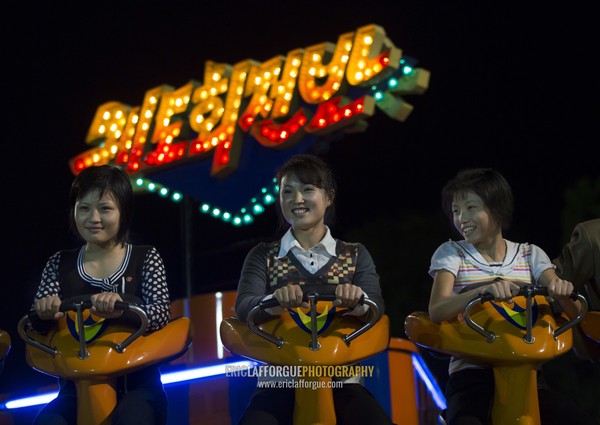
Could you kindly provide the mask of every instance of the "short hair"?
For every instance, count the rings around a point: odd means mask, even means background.
[[[502,174],[497,171],[490,168],[467,168],[459,171],[456,176],[447,182],[442,190],[442,207],[444,212],[452,222],[453,221],[452,204],[454,200],[457,196],[465,196],[468,191],[472,192],[478,195],[483,201],[485,206],[489,211],[494,220],[500,225],[503,231],[509,230],[512,221],[514,208],[514,200],[512,191],[508,182]]]
[[[331,168],[323,159],[311,154],[297,154],[292,157],[277,170],[276,177],[277,183],[281,192],[281,183],[284,176],[292,174],[298,178],[303,184],[310,184],[324,190],[327,195],[331,197],[331,205],[326,208],[324,219],[325,224],[329,226],[333,226],[335,219],[335,206],[334,202],[337,191],[337,183]],[[285,223],[279,206],[278,210],[281,224]]]
[[[80,237],[76,224],[74,216],[75,206],[78,201],[92,191],[98,190],[101,198],[107,191],[113,195],[120,213],[120,218],[119,229],[116,236],[116,243],[123,243],[128,242],[129,236],[129,230],[133,214],[133,209],[134,199],[133,190],[129,176],[121,167],[111,165],[90,166],[83,170],[77,175],[72,183],[69,195],[70,203],[70,223],[71,229],[76,235]]]

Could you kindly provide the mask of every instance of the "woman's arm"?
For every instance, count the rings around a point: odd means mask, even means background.
[[[579,301],[574,301],[569,298],[574,289],[573,285],[570,281],[564,280],[559,278],[554,269],[550,268],[542,273],[538,279],[539,284],[548,288],[548,295],[557,302],[565,313],[571,318],[573,318],[577,316],[581,310],[581,305]]]
[[[168,289],[165,269],[163,261],[157,250],[153,247],[147,252],[142,269],[142,295],[145,305],[145,309],[149,319],[148,331],[152,331],[160,329],[168,323],[171,315],[170,310],[170,298]]]
[[[253,247],[246,257],[242,268],[237,290],[235,305],[236,316],[239,320],[246,321],[248,313],[267,295],[268,280],[267,271],[267,251],[265,246],[263,244]]]
[[[429,315],[432,321],[438,323],[445,321],[456,319],[462,320],[462,315],[468,303],[474,298],[484,293],[489,293],[493,295],[495,301],[506,301],[510,302],[512,298],[520,289],[518,285],[510,281],[498,279],[486,285],[477,286],[475,289],[457,294],[453,292],[455,277],[451,272],[442,269],[435,273],[434,281],[430,297],[429,308]]]

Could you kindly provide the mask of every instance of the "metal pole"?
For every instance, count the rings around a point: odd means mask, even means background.
[[[192,246],[192,232],[193,228],[192,217],[192,202],[188,196],[184,196],[182,204],[182,214],[181,227],[183,246],[183,273],[185,289],[185,296],[186,300],[185,307],[185,315],[189,318],[189,300],[192,295],[192,272],[191,268]]]

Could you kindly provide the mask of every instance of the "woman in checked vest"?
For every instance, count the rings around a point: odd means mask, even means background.
[[[303,300],[302,284],[336,285],[334,306],[348,309],[348,313],[367,321],[369,313],[368,306],[357,304],[363,295],[376,303],[383,314],[384,306],[378,276],[373,260],[366,248],[359,243],[349,243],[333,238],[330,228],[334,217],[334,202],[336,191],[336,183],[331,169],[323,160],[311,154],[300,154],[293,157],[280,168],[277,174],[280,213],[289,227],[281,239],[271,243],[260,243],[248,253],[241,272],[236,301],[236,316],[244,322],[250,310],[262,301],[275,297],[281,306],[266,310],[267,314],[280,315],[288,308],[307,307]],[[391,424],[389,417],[377,401],[363,385],[361,377],[344,378],[342,388],[333,388],[334,404],[338,425],[363,424]],[[291,424],[293,416],[294,388],[262,388],[257,387],[239,424]],[[283,379],[278,377],[262,377],[258,379]]]

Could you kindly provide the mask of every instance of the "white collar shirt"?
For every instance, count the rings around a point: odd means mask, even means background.
[[[336,257],[336,241],[332,236],[329,228],[326,225],[326,233],[322,240],[312,247],[305,250],[295,238],[290,227],[281,240],[280,249],[278,254],[278,258],[285,257],[291,251],[306,270],[313,274],[315,273],[328,263],[332,257]]]

